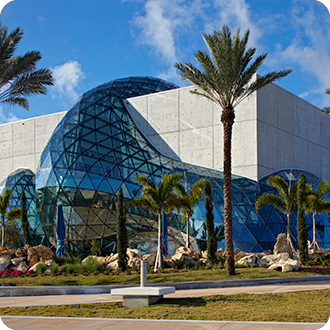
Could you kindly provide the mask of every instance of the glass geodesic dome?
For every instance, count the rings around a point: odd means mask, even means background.
[[[132,77],[116,80],[98,87],[84,94],[71,108],[56,128],[41,157],[39,170],[36,175],[39,217],[46,235],[50,239],[55,237],[56,202],[62,202],[66,227],[66,250],[76,254],[84,255],[89,253],[92,239],[99,240],[103,255],[116,252],[117,191],[122,184],[127,208],[127,224],[129,245],[140,249],[144,252],[150,252],[156,249],[158,223],[154,215],[145,210],[129,207],[129,202],[140,194],[140,187],[133,179],[140,174],[149,176],[157,184],[165,173],[179,172],[184,177],[189,190],[195,182],[201,178],[209,179],[213,183],[212,194],[214,205],[214,219],[218,242],[218,247],[224,247],[223,206],[223,174],[219,171],[174,160],[161,154],[147,139],[137,126],[126,107],[127,98],[173,89],[178,87],[163,80],[147,77]],[[278,234],[285,231],[284,216],[274,209],[266,206],[257,213],[254,206],[255,201],[263,192],[273,190],[264,180],[257,182],[246,178],[233,175],[232,180],[233,212],[233,234],[235,246],[246,252],[269,250],[273,249]],[[195,250],[206,249],[205,207],[202,199],[195,209],[189,223],[191,239]],[[168,216],[168,241],[170,255],[180,245],[184,245],[186,238],[186,223],[182,221],[179,214],[173,213]],[[327,217],[322,215],[324,226],[322,233],[324,246],[330,245]]]
[[[12,172],[5,180],[0,183],[0,195],[2,195],[6,187],[7,188],[11,189],[11,198],[9,206],[9,209],[17,208],[21,208],[20,198],[23,190],[26,196],[26,205],[29,225],[31,234],[34,241],[35,245],[42,244],[47,245],[47,242],[45,240],[45,234],[43,230],[38,216],[36,204],[35,179],[35,174],[31,170],[23,168],[19,168]],[[21,237],[22,243],[24,243],[23,232],[20,219],[16,223]]]

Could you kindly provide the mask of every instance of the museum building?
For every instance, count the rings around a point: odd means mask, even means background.
[[[219,119],[221,110],[212,102],[190,93],[191,87],[180,88],[166,81],[149,77],[131,77],[111,81],[83,94],[68,111],[0,125],[0,142],[3,152],[0,161],[1,176],[0,193],[7,187],[12,189],[11,207],[19,207],[19,198],[22,191],[26,193],[30,228],[36,243],[51,246],[56,240],[56,204],[62,202],[66,229],[66,250],[83,256],[90,252],[91,240],[99,240],[103,255],[116,252],[117,191],[122,185],[127,209],[127,225],[129,246],[148,253],[156,250],[158,221],[155,215],[143,209],[130,207],[129,202],[140,194],[140,187],[134,180],[137,175],[142,174],[150,177],[157,185],[165,173],[180,173],[188,189],[200,178],[211,180],[215,227],[219,247],[224,247],[223,205],[222,140],[222,125]],[[233,132],[232,157],[233,234],[235,246],[246,252],[257,252],[273,249],[278,234],[286,231],[286,216],[271,206],[263,206],[257,214],[254,206],[255,200],[265,192],[276,192],[266,182],[269,176],[278,174],[293,185],[303,172],[308,183],[315,187],[322,180],[330,180],[330,150],[328,146],[330,121],[328,116],[321,114],[320,110],[275,84],[271,84],[254,94],[238,106]],[[189,231],[193,248],[198,251],[206,249],[205,207],[203,198],[196,207],[189,223]],[[182,220],[180,214],[175,212],[167,215],[166,241],[171,255],[177,247],[185,244],[187,223]],[[318,243],[323,247],[330,248],[330,225],[328,215],[317,215],[316,224]],[[294,242],[297,238],[297,220],[294,212],[291,217],[291,229]],[[312,238],[312,217],[306,214],[305,218],[308,235]]]

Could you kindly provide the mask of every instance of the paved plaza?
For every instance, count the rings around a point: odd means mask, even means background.
[[[95,330],[108,329],[132,329],[137,330],[141,329],[145,330],[157,328],[187,330],[201,329],[246,330],[311,330],[321,329],[324,330],[330,330],[330,325],[328,328],[322,323],[311,323],[255,322],[208,321],[165,320],[140,320],[85,318],[23,317],[1,316],[1,320],[11,329],[18,330],[37,330],[41,329],[58,330],[91,329]],[[165,298],[176,298],[197,297],[211,295],[245,293],[256,294],[300,291],[313,290],[330,289],[330,281],[312,281],[308,282],[296,282],[273,284],[218,288],[188,289],[178,290],[174,293],[165,295]],[[110,294],[102,293],[104,294],[85,294],[63,295],[32,296],[14,297],[0,297],[0,307],[57,305],[62,304],[103,303],[107,302],[122,301],[121,297],[115,297]]]

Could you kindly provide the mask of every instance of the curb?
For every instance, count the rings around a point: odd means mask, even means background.
[[[236,287],[243,286],[252,286],[265,285],[289,283],[297,283],[321,281],[330,281],[330,275],[323,275],[321,276],[289,277],[287,278],[266,278],[258,279],[236,280],[207,281],[195,282],[183,282],[161,283],[151,283],[147,285],[149,286],[175,287],[176,290],[203,289],[214,288]],[[110,294],[111,290],[116,288],[137,287],[139,284],[133,285],[108,285],[86,286],[26,286],[21,287],[17,286],[12,286],[0,287],[0,297],[38,296],[55,295],[86,294]]]

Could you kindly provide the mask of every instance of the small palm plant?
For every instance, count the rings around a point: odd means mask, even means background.
[[[5,242],[5,233],[6,221],[13,221],[17,219],[21,218],[21,210],[18,208],[14,208],[9,210],[9,206],[11,197],[11,189],[6,187],[2,196],[0,196],[0,213],[1,217],[2,233],[1,245],[4,246]]]
[[[278,195],[270,193],[266,193],[261,196],[256,200],[255,205],[257,213],[263,204],[271,205],[279,210],[287,216],[287,240],[291,247],[292,251],[294,251],[293,243],[292,243],[290,231],[290,215],[292,211],[296,208],[297,204],[297,192],[298,186],[297,182],[291,189],[289,184],[281,177],[279,175],[271,177],[268,178],[267,183],[277,189]]]
[[[315,216],[318,212],[324,214],[330,211],[330,202],[325,200],[325,195],[329,188],[329,182],[323,180],[314,191],[313,187],[310,185],[306,185],[306,189],[307,197],[305,206],[305,210],[306,214],[313,213],[313,240],[311,246],[311,248],[315,250],[320,249],[316,237],[316,225]]]
[[[149,178],[147,176],[141,175],[138,176],[133,180],[139,183],[142,187],[141,195],[130,203],[130,207],[142,207],[147,210],[156,215],[158,219],[158,243],[155,264],[155,272],[157,268],[163,268],[163,250],[162,235],[161,218],[163,213],[167,214],[175,210],[179,210],[182,206],[179,196],[183,193],[182,189],[183,187],[179,180],[182,180],[182,176],[176,172],[172,174],[165,174],[158,186]]]

